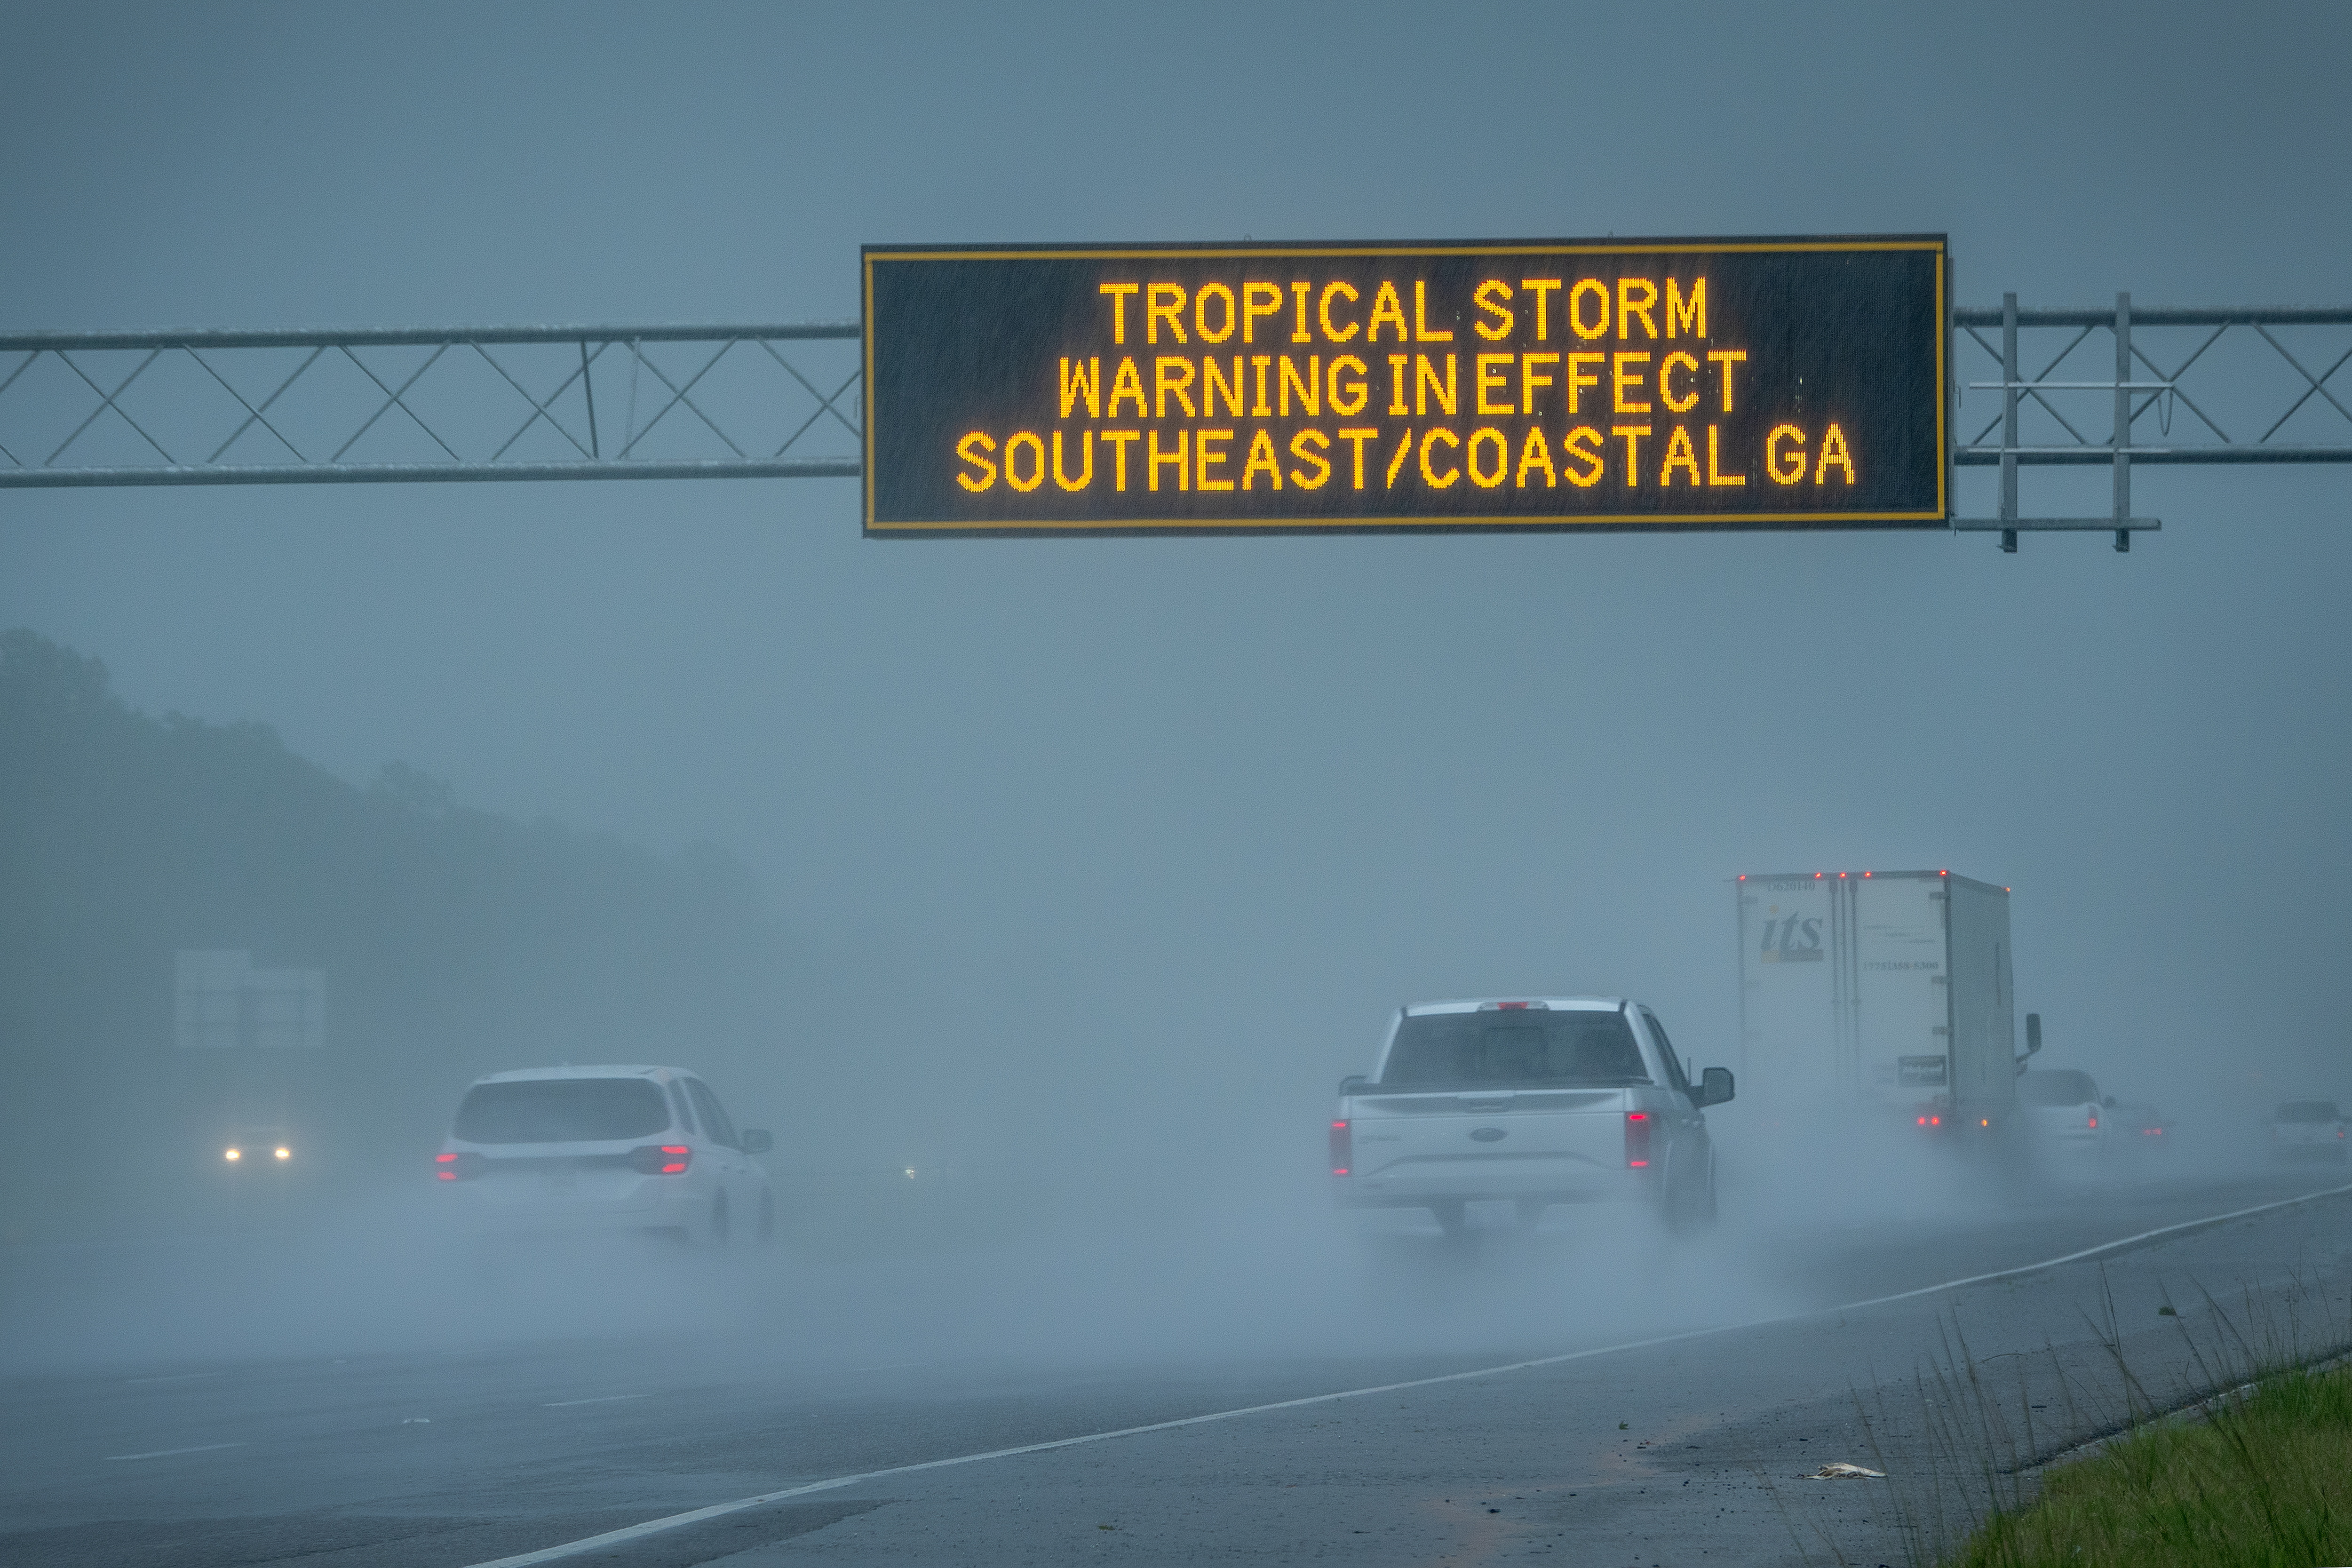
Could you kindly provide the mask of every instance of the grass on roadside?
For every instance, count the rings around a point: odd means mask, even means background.
[[[2237,1568],[2352,1563],[2352,1366],[2322,1372],[2284,1372],[2263,1378],[2250,1394],[2214,1405],[2210,1418],[2157,1422],[2116,1438],[2097,1455],[2047,1472],[2039,1500],[2021,1510],[1995,1513],[1953,1560],[1968,1568]]]

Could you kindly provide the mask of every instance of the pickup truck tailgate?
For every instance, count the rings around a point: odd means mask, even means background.
[[[1360,1202],[1412,1201],[1433,1197],[1486,1198],[1539,1196],[1567,1202],[1620,1194],[1628,1181],[1627,1093],[1620,1089],[1385,1092],[1359,1093],[1347,1102],[1354,1151],[1350,1194]]]

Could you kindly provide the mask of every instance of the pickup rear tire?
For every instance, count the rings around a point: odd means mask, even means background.
[[[1670,1190],[1666,1215],[1669,1226],[1678,1232],[1694,1232],[1711,1227],[1717,1220],[1717,1200],[1714,1161],[1710,1151],[1703,1174],[1685,1181]]]

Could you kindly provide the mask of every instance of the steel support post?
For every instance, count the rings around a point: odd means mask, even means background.
[[[2021,374],[2018,357],[2018,306],[2016,293],[2004,293],[2002,308],[2002,356],[2003,376],[2002,449],[2000,463],[2000,516],[2004,523],[2013,524],[2019,515],[2018,469],[2016,453],[2019,438],[2019,405]],[[2012,554],[2018,551],[2018,531],[2012,525],[2001,529],[2000,550]]]
[[[2116,524],[2114,547],[2117,552],[2129,552],[2131,532],[2126,525],[2130,515],[2131,487],[2130,466],[2131,423],[2131,315],[2129,292],[2117,292],[2115,316],[2116,384],[2114,395],[2114,420],[2113,516]]]

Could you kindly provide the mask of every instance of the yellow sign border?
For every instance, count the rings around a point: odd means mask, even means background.
[[[1855,527],[1879,522],[1936,527],[1948,523],[1950,462],[1948,352],[1950,325],[1948,237],[1690,240],[1484,244],[1418,244],[1188,246],[866,248],[861,252],[863,462],[861,468],[863,526],[868,535],[937,536],[1175,534],[1360,532],[1568,531],[1587,527],[1616,532],[1699,524],[1694,531],[1737,531],[1749,527],[1811,523]],[[1283,518],[1204,521],[1199,519],[1003,520],[981,522],[878,522],[875,518],[872,285],[873,262],[944,259],[1141,259],[1168,257],[1199,259],[1355,258],[1391,255],[1447,257],[1815,252],[1827,251],[1932,251],[1936,256],[1934,349],[1936,376],[1937,505],[1933,510],[1675,514],[1630,513],[1445,518]]]

